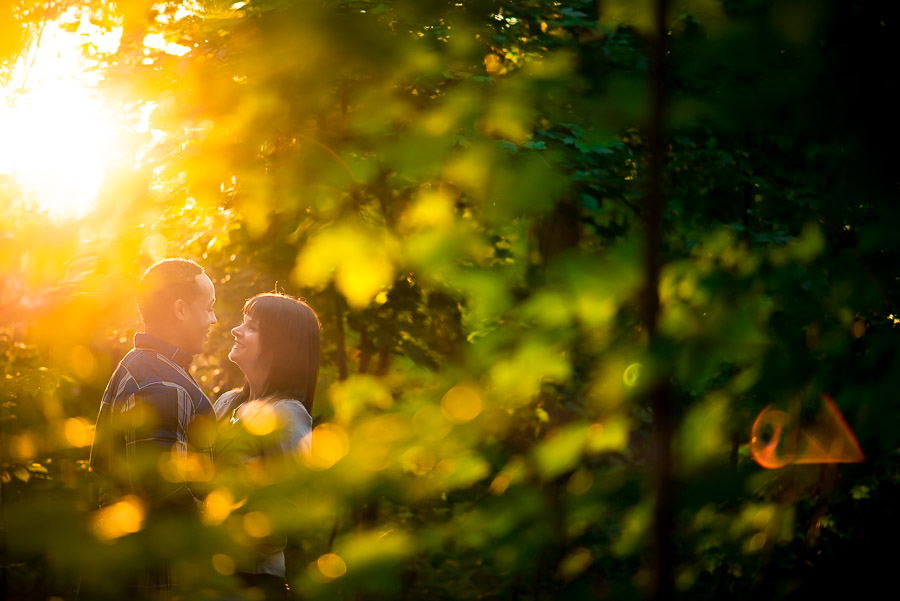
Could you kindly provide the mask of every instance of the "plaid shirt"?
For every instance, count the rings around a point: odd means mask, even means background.
[[[200,452],[211,456],[213,440],[199,434],[213,431],[215,415],[212,405],[188,372],[193,357],[185,351],[161,339],[146,333],[137,333],[134,337],[134,348],[125,355],[112,376],[101,402],[90,460],[91,469],[114,480],[114,490],[101,491],[101,504],[110,500],[109,495],[125,491],[140,494],[152,507],[165,506],[197,508],[189,482],[171,482],[159,476],[156,469],[134,471],[138,459],[158,459],[166,452],[185,457],[188,452]],[[205,421],[210,428],[196,428]]]

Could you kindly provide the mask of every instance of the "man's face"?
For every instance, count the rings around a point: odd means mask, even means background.
[[[180,315],[182,319],[181,346],[184,350],[194,355],[201,353],[208,338],[211,325],[218,323],[214,312],[215,294],[215,288],[209,277],[205,274],[201,274],[195,277],[200,291],[192,300],[184,302]]]

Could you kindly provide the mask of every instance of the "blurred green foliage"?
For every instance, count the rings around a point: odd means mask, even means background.
[[[157,132],[137,167],[107,180],[94,212],[76,221],[56,222],[23,206],[13,180],[0,175],[0,388],[2,440],[3,588],[8,599],[74,598],[79,582],[114,588],[148,558],[174,559],[192,598],[213,598],[231,585],[235,562],[270,532],[289,532],[288,577],[293,594],[305,599],[625,599],[646,596],[651,582],[653,415],[647,395],[653,381],[672,385],[676,414],[675,597],[781,598],[867,589],[889,580],[887,547],[898,535],[898,308],[897,95],[879,61],[896,53],[897,8],[890,2],[688,0],[670,3],[658,345],[651,347],[640,316],[651,81],[648,52],[653,2],[526,0],[155,2],[89,0],[90,19],[101,27],[123,26],[122,45],[105,60],[103,93],[131,111],[137,101],[156,103],[148,125]],[[211,399],[241,382],[225,355],[245,298],[275,288],[305,297],[322,319],[324,359],[314,411],[313,458],[288,475],[249,470],[239,482],[213,479],[203,522],[180,516],[143,522],[140,506],[101,516],[85,465],[102,388],[138,328],[133,283],[150,261],[174,254],[199,260],[217,284],[220,323],[192,370]],[[832,394],[867,455],[865,464],[761,469],[748,454],[750,426],[762,408],[772,403],[804,419],[816,411],[820,392]],[[58,15],[67,2],[18,2],[0,16],[0,68],[15,58],[40,22]],[[142,45],[149,33],[191,49],[181,57]]]

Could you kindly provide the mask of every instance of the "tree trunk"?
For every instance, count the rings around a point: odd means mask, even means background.
[[[646,327],[651,354],[656,356],[659,345],[657,327],[660,308],[658,289],[662,260],[661,253],[663,204],[662,199],[662,184],[665,148],[664,132],[665,82],[665,65],[668,0],[656,0],[651,48],[651,105],[650,126],[648,134],[649,164],[645,204],[646,225],[645,244],[645,286],[643,297],[643,322]],[[657,601],[667,601],[673,597],[674,579],[674,561],[673,534],[675,509],[672,446],[675,424],[673,394],[664,370],[651,386],[650,399],[654,422],[654,450],[655,462],[654,485],[656,496],[653,530],[651,597]]]
[[[335,320],[336,362],[338,367],[340,380],[346,380],[348,375],[346,351],[345,346],[345,330],[344,326],[345,304],[344,300],[339,291],[332,285],[332,291],[334,300]]]

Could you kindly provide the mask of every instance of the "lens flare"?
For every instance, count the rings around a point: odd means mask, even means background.
[[[806,464],[837,463],[855,463],[864,461],[864,455],[856,439],[836,404],[830,396],[823,393],[821,397],[823,402],[823,407],[816,421],[809,426],[800,428],[799,432],[793,431],[789,415],[784,411],[767,407],[761,412],[755,421],[751,431],[750,450],[753,457],[763,468],[776,469],[791,463]]]

